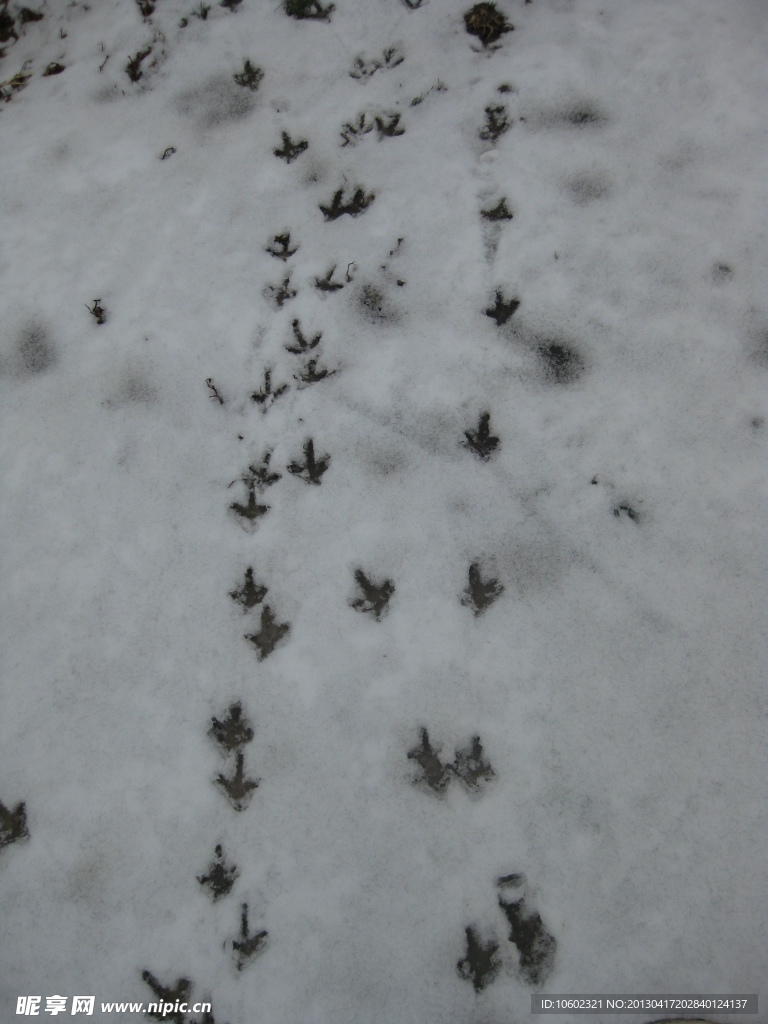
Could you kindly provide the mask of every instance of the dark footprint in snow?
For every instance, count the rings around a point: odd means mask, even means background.
[[[246,611],[261,603],[268,592],[268,588],[254,581],[252,567],[247,567],[245,574],[244,582],[241,588],[230,593],[231,598],[241,604]]]
[[[232,752],[251,742],[254,736],[254,732],[250,722],[243,714],[240,702],[236,702],[229,707],[227,716],[222,722],[214,716],[208,734],[217,743],[222,747],[225,753]]]
[[[422,726],[420,734],[420,745],[408,752],[407,756],[418,764],[422,771],[421,775],[415,782],[425,784],[435,792],[440,793],[444,791],[450,780],[451,774],[451,766],[443,764],[438,755],[440,748],[434,748],[430,742],[427,729]]]
[[[264,76],[264,73],[262,69],[252,64],[250,60],[245,59],[243,70],[233,75],[234,81],[242,87],[247,88],[251,91],[256,91],[260,83]]]
[[[486,462],[499,445],[499,438],[490,434],[490,413],[485,412],[479,417],[478,428],[474,431],[465,431],[465,446],[469,448],[482,459]]]
[[[290,286],[290,274],[288,274],[279,285],[269,285],[265,288],[264,293],[265,297],[273,301],[278,309],[282,308],[286,302],[297,296],[297,291]]]
[[[333,292],[343,289],[345,283],[332,280],[336,269],[335,263],[323,278],[315,277],[315,285],[318,290],[326,292]]]
[[[497,326],[504,326],[520,306],[520,300],[516,299],[505,300],[501,290],[497,290],[495,294],[495,306],[485,309],[485,315],[495,320]]]
[[[306,140],[300,140],[294,143],[287,132],[282,131],[281,135],[283,146],[273,151],[274,155],[285,160],[289,163],[296,159],[307,149],[309,144]]]
[[[252,796],[253,791],[257,788],[260,780],[249,779],[244,776],[244,754],[239,750],[236,757],[234,774],[229,778],[220,773],[215,780],[216,784],[222,789],[230,801],[235,811],[240,812],[247,808]]]
[[[623,515],[637,524],[640,520],[640,513],[627,503],[622,503],[613,509],[614,516],[619,517]]]
[[[314,358],[309,360],[300,374],[295,374],[294,379],[303,384],[310,385],[321,381],[337,373],[336,370],[329,371],[323,367],[318,368],[318,359]]]
[[[241,917],[240,938],[232,941],[232,946],[236,956],[236,966],[238,971],[242,970],[244,966],[258,955],[263,952],[268,934],[266,930],[258,931],[252,934],[249,933],[248,918],[248,904],[244,903],[241,907]]]
[[[304,336],[298,319],[294,319],[292,323],[292,328],[295,340],[293,345],[285,345],[286,350],[293,354],[300,355],[305,354],[317,347],[322,338],[322,332],[319,332],[310,338]]]
[[[277,258],[286,261],[298,251],[298,247],[291,249],[290,246],[290,232],[274,236],[272,245],[267,247],[265,251]]]
[[[242,481],[249,487],[256,486],[263,488],[273,485],[281,479],[281,473],[270,472],[269,468],[272,452],[268,450],[264,455],[260,465],[253,464],[248,466],[248,473],[242,477]]]
[[[216,845],[214,859],[209,866],[207,874],[197,877],[198,882],[208,893],[214,902],[229,894],[239,874],[236,864],[228,866],[221,845]]]
[[[249,521],[254,522],[269,511],[269,506],[261,504],[257,501],[253,487],[249,490],[248,502],[244,505],[236,501],[230,505],[231,510],[240,517]]]
[[[457,962],[457,970],[463,979],[472,982],[475,992],[479,992],[492,982],[496,976],[501,966],[501,962],[497,956],[499,945],[496,941],[492,939],[484,943],[473,926],[469,926],[465,929],[467,945],[464,957]]]
[[[397,113],[390,113],[385,115],[388,120],[378,116],[375,117],[375,122],[379,135],[379,139],[386,137],[397,137],[403,135],[406,130],[399,125],[401,114]]]
[[[305,459],[304,464],[294,461],[287,467],[289,472],[310,484],[320,485],[322,477],[328,468],[330,461],[330,455],[326,454],[318,458],[315,456],[313,440],[309,439],[304,444],[304,453]]]
[[[509,128],[510,123],[506,115],[506,108],[502,105],[485,107],[486,122],[479,134],[480,140],[496,142]]]
[[[142,977],[146,984],[151,988],[160,1004],[160,1009],[156,1011],[146,1011],[148,1016],[174,1024],[185,1024],[186,1014],[178,1010],[171,1010],[168,1015],[164,1012],[163,1005],[170,1003],[172,1007],[179,1003],[188,1003],[192,982],[186,978],[178,978],[174,988],[163,986],[149,970],[142,971]]]
[[[408,758],[416,762],[422,771],[414,781],[417,785],[425,785],[434,792],[440,794],[445,790],[452,778],[458,779],[468,790],[475,792],[480,789],[483,783],[489,781],[495,774],[489,762],[484,759],[482,745],[479,737],[474,736],[466,749],[456,751],[454,763],[443,763],[439,756],[440,746],[434,747],[431,742],[426,727],[420,729],[420,744],[407,753]]]
[[[362,593],[361,595],[350,602],[352,608],[362,613],[368,613],[372,615],[378,620],[388,611],[389,601],[395,591],[395,587],[391,580],[385,580],[378,585],[369,579],[362,570],[358,569],[354,572],[354,577]]]
[[[513,215],[506,206],[506,198],[502,198],[495,207],[481,210],[481,215],[484,219],[495,222],[502,221],[508,221],[513,219]]]
[[[267,452],[264,456],[260,466],[253,464],[248,467],[248,471],[240,478],[248,490],[248,502],[244,505],[239,502],[235,502],[230,505],[230,509],[238,516],[253,523],[269,511],[269,506],[259,503],[256,497],[256,488],[263,489],[276,483],[282,476],[278,473],[270,473],[269,468],[271,457],[271,452]],[[231,486],[236,481],[232,481]]]
[[[455,760],[451,769],[456,778],[461,782],[471,791],[478,790],[484,782],[490,781],[495,774],[489,762],[484,759],[482,746],[479,736],[474,736],[471,741],[469,746],[463,750],[456,752]]]
[[[519,963],[520,971],[525,981],[532,985],[537,985],[544,982],[553,968],[557,943],[554,937],[546,929],[538,912],[527,904],[524,896],[507,903],[503,894],[510,889],[518,889],[526,882],[523,874],[514,874],[498,879],[498,886],[501,891],[498,901],[510,925],[509,941],[517,947],[519,954]]]
[[[468,576],[469,580],[469,585],[462,598],[462,605],[472,607],[476,617],[483,613],[504,591],[504,587],[495,579],[482,580],[479,563],[475,562],[470,565]]]
[[[27,826],[25,803],[21,802],[11,811],[0,801],[0,849],[29,837],[29,832]]]
[[[262,412],[266,412],[267,410],[275,401],[289,390],[289,385],[283,384],[273,389],[272,380],[272,372],[269,368],[264,370],[264,383],[260,390],[251,394],[251,399],[261,406]]]
[[[366,194],[363,188],[357,187],[349,200],[344,201],[344,188],[337,189],[329,206],[320,204],[320,208],[324,215],[326,221],[333,221],[346,214],[354,217],[364,212],[375,199],[375,193]]]
[[[290,633],[290,623],[278,623],[270,607],[266,605],[262,607],[261,618],[261,627],[258,633],[244,636],[256,649],[259,660],[263,660],[273,652],[280,641]]]

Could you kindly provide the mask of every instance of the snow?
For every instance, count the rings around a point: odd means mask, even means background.
[[[0,848],[0,1017],[10,1021],[19,995],[94,994],[98,1001],[154,999],[143,970],[169,987],[190,978],[193,1000],[211,998],[216,1023],[497,1024],[529,1020],[531,993],[756,993],[768,973],[765,870],[766,299],[766,15],[757,0],[621,3],[593,0],[499,0],[514,29],[488,48],[464,29],[469,0],[338,2],[328,21],[292,19],[279,5],[252,0],[196,18],[187,0],[161,0],[146,20],[131,0],[49,2],[3,48],[3,82],[25,67],[32,77],[0,107],[0,388],[3,564],[0,800],[8,812],[24,802],[29,836]],[[524,873],[520,892],[558,944],[548,973],[532,983],[512,942],[498,878]],[[215,780],[235,767],[207,732],[238,701],[256,734],[242,749],[245,776],[260,783],[238,813]],[[421,728],[447,766],[478,737],[494,775],[474,788],[449,769],[440,794],[417,778]],[[459,971],[469,928],[498,947],[499,972],[478,990]],[[243,476],[269,452],[278,481],[253,493],[270,510],[252,522],[230,509],[249,498]],[[238,874],[231,892],[213,902],[201,884],[219,843]],[[395,587],[379,618],[355,609],[356,572]],[[288,471],[309,438],[330,461],[318,487]],[[252,642],[265,604],[290,630],[261,661]],[[504,590],[476,616],[464,597],[473,566]],[[374,197],[360,214],[327,221],[320,208],[359,189]],[[241,905],[267,945],[237,969]],[[485,411],[498,446],[483,460],[465,442]],[[249,567],[268,595],[250,610],[231,598]],[[289,389],[264,409],[252,400],[267,370]],[[486,314],[498,296],[521,304],[500,327]],[[284,133],[309,147],[289,163],[274,155]],[[255,91],[233,81],[247,59],[264,74]],[[489,139],[485,108],[502,107],[509,129]],[[298,379],[312,357],[330,376],[307,386]],[[296,253],[283,261],[265,250],[287,232]],[[292,355],[294,319],[316,349]],[[278,308],[273,295],[287,275],[296,295]],[[126,61],[151,44],[135,83]],[[512,220],[483,218],[504,197]],[[364,113],[372,131],[341,137]],[[335,292],[315,287],[334,265]],[[381,135],[395,113],[404,135]],[[353,78],[357,57],[376,71]],[[87,311],[99,299],[105,324]]]

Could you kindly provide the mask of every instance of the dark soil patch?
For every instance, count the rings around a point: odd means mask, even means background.
[[[45,69],[42,74],[43,77],[48,77],[57,75],[61,73],[65,70],[66,67],[56,62],[51,62]]]
[[[480,992],[494,980],[501,966],[501,962],[497,956],[499,945],[494,939],[484,943],[476,931],[471,925],[465,929],[467,945],[464,957],[457,962],[457,970],[463,979],[472,982],[475,992]]]
[[[378,621],[388,610],[389,602],[395,591],[395,586],[391,580],[385,580],[378,584],[368,578],[362,570],[358,569],[354,573],[354,577],[362,594],[350,602],[351,607],[360,612],[370,614]]]
[[[22,26],[28,23],[33,23],[42,20],[44,16],[41,12],[35,11],[26,7],[22,7],[19,13],[19,21]]]
[[[583,359],[576,350],[563,342],[551,341],[543,341],[537,345],[536,350],[546,379],[560,385],[566,385],[574,382],[582,376],[585,366]]]
[[[18,38],[15,28],[14,18],[6,12],[8,11],[4,9],[0,12],[0,43],[8,42],[10,39],[17,40]]]
[[[484,47],[499,40],[503,34],[514,30],[513,26],[507,22],[504,16],[498,9],[494,3],[478,3],[463,15],[467,32],[479,38]]]
[[[217,845],[215,849],[214,858],[208,868],[207,874],[197,877],[198,882],[208,893],[214,902],[230,893],[239,874],[237,866],[227,864],[221,845]]]
[[[499,447],[500,439],[490,434],[490,413],[485,412],[480,415],[477,429],[473,431],[465,431],[465,445],[486,462],[492,453]]]
[[[504,587],[495,579],[482,580],[479,563],[475,562],[470,565],[469,572],[469,585],[462,599],[462,604],[473,608],[476,617],[486,610],[504,591]]]
[[[366,317],[366,319],[376,322],[385,321],[392,318],[393,314],[387,309],[384,293],[375,286],[371,284],[366,284],[361,287],[359,295],[359,303],[361,311]]]
[[[573,200],[580,205],[586,205],[596,200],[606,198],[610,193],[610,184],[606,176],[601,174],[584,173],[572,177],[567,184]]]
[[[52,368],[57,360],[56,351],[48,336],[48,332],[42,325],[33,323],[25,328],[20,334],[17,345],[18,356],[23,370],[26,374],[35,375],[41,374]]]
[[[566,126],[581,127],[595,127],[604,125],[608,119],[605,113],[595,104],[588,102],[583,102],[570,105],[551,114],[550,118],[554,123]]]
[[[317,20],[330,21],[331,15],[335,8],[335,4],[330,4],[326,7],[322,7],[319,0],[284,0],[283,6],[287,15],[298,20]]]

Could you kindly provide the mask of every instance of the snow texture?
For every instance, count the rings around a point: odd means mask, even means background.
[[[0,1019],[13,1020],[18,995],[93,994],[100,1000],[152,1000],[154,986],[212,1000],[215,1024],[505,1024],[529,1020],[531,992],[756,992],[768,974],[765,856],[766,468],[768,353],[766,143],[768,17],[763,0],[498,0],[508,28],[493,42],[466,31],[470,0],[215,3],[35,0],[36,21],[11,0],[0,19],[0,456],[3,556],[0,751]]]

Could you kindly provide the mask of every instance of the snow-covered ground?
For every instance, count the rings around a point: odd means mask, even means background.
[[[768,9],[762,0],[499,0],[511,30],[488,42],[466,31],[470,0],[340,0],[326,18],[295,19],[275,0],[193,8],[189,0],[105,1],[36,0],[36,22],[13,0],[4,10],[0,93],[0,453],[3,563],[0,734],[0,1018],[15,1020],[18,996],[78,995],[102,1001],[155,999],[151,985],[212,1000],[215,1024],[504,1024],[530,1020],[530,993],[757,993],[768,973],[765,853],[766,478]]]

